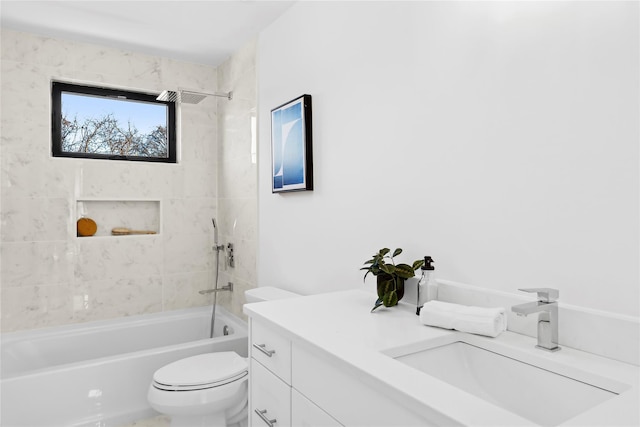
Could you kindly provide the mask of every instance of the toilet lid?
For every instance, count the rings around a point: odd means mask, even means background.
[[[179,360],[163,367],[156,371],[153,376],[154,386],[161,389],[170,390],[193,390],[220,386],[241,378],[247,375],[248,367],[247,360],[234,352],[219,352],[198,355]]]

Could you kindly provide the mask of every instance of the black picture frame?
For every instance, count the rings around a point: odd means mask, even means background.
[[[272,193],[278,193],[313,190],[312,124],[312,110],[311,95],[304,94],[271,110],[271,117]]]

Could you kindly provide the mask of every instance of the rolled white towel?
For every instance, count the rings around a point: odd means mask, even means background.
[[[487,308],[461,305],[439,301],[430,301],[425,303],[420,312],[420,319],[421,323],[431,326],[435,326],[447,329],[454,329],[459,331],[488,336],[495,337],[507,329],[507,323],[505,309],[501,307],[497,308]]]

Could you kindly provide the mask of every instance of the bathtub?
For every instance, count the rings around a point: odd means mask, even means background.
[[[214,338],[209,338],[211,306],[183,310],[20,332],[2,334],[0,350],[1,371],[0,380],[0,425],[7,427],[19,426],[40,427],[72,426],[77,427],[117,427],[135,420],[151,417],[158,414],[148,406],[146,395],[154,371],[166,364],[185,357],[208,352],[234,351],[247,358],[247,328],[246,323],[217,306]],[[223,327],[229,334],[223,336]]]

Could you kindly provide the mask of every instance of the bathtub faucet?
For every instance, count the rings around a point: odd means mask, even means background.
[[[199,291],[199,294],[203,295],[213,293],[225,291],[233,291],[233,283],[228,281],[228,285],[224,286],[220,288],[204,290]]]

